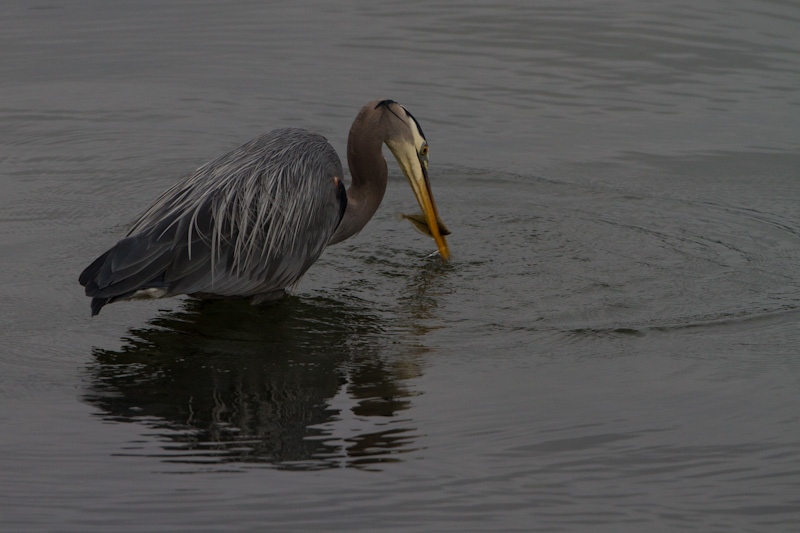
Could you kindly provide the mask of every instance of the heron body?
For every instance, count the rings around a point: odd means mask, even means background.
[[[386,189],[388,170],[381,148],[384,143],[390,148],[412,187],[444,260],[448,257],[447,245],[438,229],[437,218],[427,174],[427,142],[415,118],[395,101],[372,101],[359,111],[349,134],[347,153],[352,185],[345,191],[341,161],[325,137],[305,130],[291,128],[279,129],[258,137],[188,174],[163,193],[133,224],[126,236],[84,270],[79,279],[91,301],[92,316],[108,303],[135,298],[155,298],[186,294],[202,298],[249,298],[254,304],[279,297],[299,280],[329,244],[335,244],[359,232],[377,210]]]

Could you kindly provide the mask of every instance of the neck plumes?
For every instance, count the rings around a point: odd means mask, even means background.
[[[375,112],[374,103],[363,108],[354,121],[349,134],[347,149],[347,158],[352,180],[347,192],[347,206],[343,217],[329,244],[336,244],[358,233],[367,223],[378,209],[386,190],[388,173],[386,161],[382,153],[382,145],[385,140],[385,133],[380,114]]]

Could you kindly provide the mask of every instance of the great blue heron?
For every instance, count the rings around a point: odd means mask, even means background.
[[[78,279],[91,301],[92,317],[107,303],[134,298],[158,298],[183,294],[204,298],[242,297],[257,303],[281,297],[319,257],[326,246],[351,237],[362,229],[380,206],[387,183],[387,166],[381,150],[383,142],[389,147],[410,184],[424,215],[416,223],[435,239],[441,257],[446,260],[449,253],[433,199],[427,172],[428,145],[419,123],[404,107],[391,100],[376,100],[361,108],[349,132],[347,156],[352,182],[345,191],[341,161],[324,137],[302,129],[279,129],[258,137],[188,174],[165,192],[134,223],[126,236],[84,270]]]

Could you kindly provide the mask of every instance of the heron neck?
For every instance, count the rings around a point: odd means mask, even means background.
[[[382,153],[382,146],[385,136],[379,119],[363,109],[354,122],[349,135],[347,149],[347,158],[351,176],[351,184],[347,191],[347,205],[343,218],[329,244],[336,244],[358,233],[367,223],[378,209],[385,193],[388,173],[386,161]]]

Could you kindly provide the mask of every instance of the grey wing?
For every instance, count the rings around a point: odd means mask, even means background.
[[[302,130],[287,129],[270,132],[205,165],[173,186],[134,224],[128,235],[86,269],[79,278],[88,295],[93,297],[93,313],[109,302],[131,297],[141,290],[156,289],[160,295],[191,294],[250,297],[267,294],[287,288],[299,279],[324,250],[343,215],[346,199],[341,181],[342,169],[338,157],[323,137]]]

